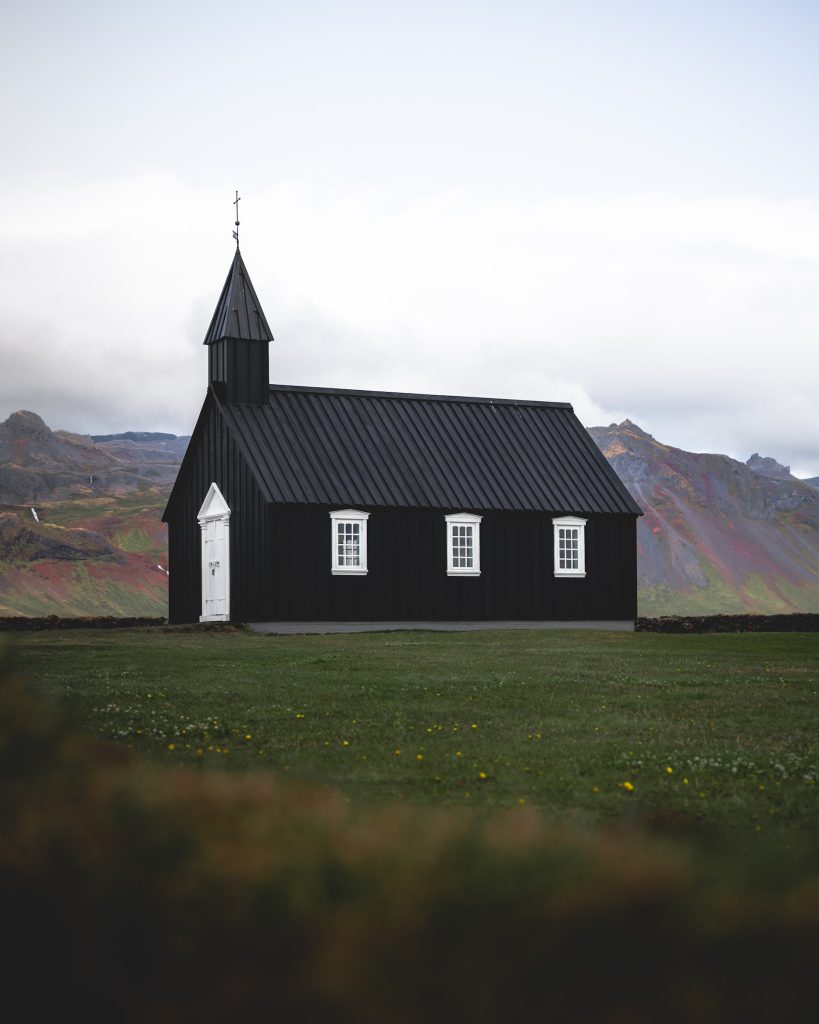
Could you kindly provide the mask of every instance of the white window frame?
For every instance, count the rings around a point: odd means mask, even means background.
[[[447,575],[452,576],[477,576],[481,575],[480,564],[480,524],[483,517],[479,515],[463,512],[446,515]],[[455,526],[468,526],[472,528],[472,555],[473,565],[469,567],[458,567],[454,566],[453,548],[454,530]]]
[[[330,511],[331,525],[331,571],[333,575],[354,576],[359,576],[368,574],[367,555],[367,523],[370,513],[352,509]],[[359,536],[359,564],[355,566],[343,565],[339,563],[338,540],[338,525],[357,524]]]
[[[554,539],[554,577],[582,578],[586,576],[585,559],[585,527],[588,520],[573,516],[552,518]],[[576,529],[578,540],[578,568],[560,568],[560,528]]]

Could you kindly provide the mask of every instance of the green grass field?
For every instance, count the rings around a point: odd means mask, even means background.
[[[784,838],[817,833],[819,759],[819,637],[815,634],[754,634],[686,636],[560,631],[502,631],[458,634],[406,633],[301,637],[261,637],[241,632],[148,631],[31,633],[18,641],[17,664],[30,690],[64,706],[79,728],[127,745],[157,763],[224,772],[271,770],[282,776],[337,788],[356,803],[368,805],[394,801],[490,809],[523,805],[539,809],[551,820],[589,826],[621,819],[747,842],[761,835]]]

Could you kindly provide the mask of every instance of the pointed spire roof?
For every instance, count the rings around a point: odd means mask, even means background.
[[[273,341],[273,336],[237,246],[236,252],[229,272],[204,341],[208,345],[227,338],[239,340],[247,340],[269,342]]]

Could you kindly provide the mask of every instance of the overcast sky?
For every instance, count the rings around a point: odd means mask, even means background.
[[[212,3],[31,1],[5,6],[0,48],[3,139],[0,184],[0,418],[21,407],[37,411],[53,427],[93,433],[145,428],[190,433],[206,388],[205,333],[232,257],[233,193],[239,189],[242,252],[276,339],[271,348],[271,379],[283,383],[571,401],[586,426],[631,418],[663,442],[691,450],[774,456],[802,476],[819,474],[819,8],[815,2],[553,2],[523,0]]]

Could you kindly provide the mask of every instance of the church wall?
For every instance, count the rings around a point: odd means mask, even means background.
[[[451,577],[446,574],[446,529],[443,511],[372,509],[368,524],[368,572],[366,576],[334,576],[331,572],[330,506],[278,506],[271,509],[267,597],[247,619],[265,621],[294,620],[358,620],[627,619],[636,618],[636,527],[633,515],[590,515],[586,529],[586,578],[554,578],[552,514],[523,512],[485,512],[481,527],[481,575],[477,577]]]
[[[267,402],[269,369],[268,342],[248,340],[224,339],[208,345],[209,381],[212,385],[221,385],[225,400],[234,403],[262,403]]]
[[[589,514],[585,531],[587,576],[583,579],[554,578],[552,513],[484,511],[480,529],[481,576],[452,578],[446,574],[446,530],[444,510],[363,508],[371,513],[368,522],[368,575],[335,577],[331,572],[331,512],[342,506],[267,505],[213,398],[208,399],[168,509],[170,586],[169,615],[171,622],[197,622],[201,611],[201,541],[197,515],[210,484],[215,481],[230,506],[231,617],[234,621],[367,620],[632,619],[636,617],[636,523],[633,515]]]

